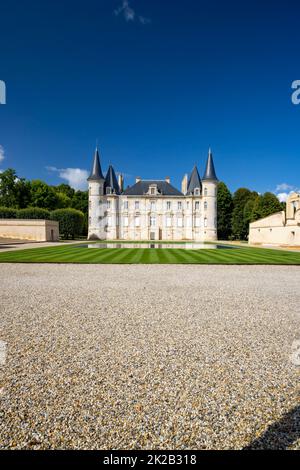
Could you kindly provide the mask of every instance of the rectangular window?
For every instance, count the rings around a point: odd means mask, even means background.
[[[200,217],[196,217],[195,220],[195,227],[200,227]]]
[[[139,210],[139,201],[135,201],[135,210]]]
[[[182,202],[179,201],[178,204],[178,210],[181,210],[182,208]]]
[[[207,227],[207,218],[205,218],[204,221],[204,227]]]
[[[167,203],[167,210],[170,210],[171,208],[171,201],[167,201],[166,205]]]
[[[107,219],[107,225],[110,226],[112,225],[112,219],[113,218],[109,217]]]
[[[189,201],[187,201],[186,204],[186,208],[189,209]]]
[[[107,203],[107,209],[110,209],[111,207],[111,201],[108,200]]]
[[[183,225],[183,221],[182,217],[178,217],[180,218],[177,218],[177,225],[178,227],[182,227]]]
[[[172,225],[172,218],[171,217],[167,217],[166,220],[166,225],[167,227],[171,227]]]
[[[155,201],[151,201],[150,207],[151,209],[151,211],[155,211],[156,207],[156,205]]]
[[[135,227],[139,227],[140,225],[140,217],[135,217]]]
[[[124,217],[124,227],[128,227],[128,217]]]
[[[155,227],[156,223],[156,221],[155,217],[151,216],[150,219],[150,226]]]
[[[199,201],[196,201],[195,204],[195,210],[199,210]]]
[[[124,201],[124,209],[127,210],[128,210],[128,201]]]
[[[186,225],[187,227],[191,227],[191,219],[192,218],[188,217],[186,219]]]

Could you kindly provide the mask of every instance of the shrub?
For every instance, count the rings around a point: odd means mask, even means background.
[[[51,212],[50,216],[51,220],[55,220],[59,222],[59,229],[60,235],[64,238],[70,238],[74,239],[76,235],[77,236],[81,235],[83,227],[84,220],[84,216],[83,212],[75,209],[68,208],[64,209],[58,209]]]
[[[30,208],[21,209],[17,211],[17,218],[24,219],[50,219],[50,213],[51,212],[46,209],[35,207],[28,207]]]
[[[4,207],[0,207],[0,219],[7,219],[16,218],[17,216],[17,210],[12,208]]]

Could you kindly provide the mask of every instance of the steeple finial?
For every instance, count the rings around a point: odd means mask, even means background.
[[[209,148],[208,155],[205,172],[203,177],[202,180],[205,180],[218,181],[218,179],[216,175],[213,159],[211,148]]]

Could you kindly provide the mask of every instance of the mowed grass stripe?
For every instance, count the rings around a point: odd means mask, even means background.
[[[147,248],[84,248],[79,245],[70,245],[18,250],[8,252],[0,253],[0,262],[41,263],[74,263],[99,264],[103,263],[124,264],[137,264],[141,263],[146,264],[211,264],[287,264],[300,265],[300,253],[268,249],[247,247],[224,249],[214,250],[216,249],[185,250],[181,248],[163,248],[159,249]]]

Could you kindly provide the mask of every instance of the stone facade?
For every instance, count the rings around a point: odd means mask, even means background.
[[[286,211],[282,211],[256,221],[250,224],[249,237],[249,244],[256,244],[282,245],[289,246],[300,246],[300,193],[292,193],[287,200],[286,207]]]
[[[59,224],[57,221],[34,219],[0,219],[0,238],[9,238],[22,240],[43,241],[57,241],[59,238]]]
[[[118,181],[111,165],[105,178],[102,173],[98,151],[96,148],[91,175],[88,179],[89,187],[89,226],[88,239],[129,240],[178,240],[213,241],[217,239],[217,187],[218,181],[216,176],[211,152],[209,152],[204,176],[201,181],[196,165],[188,179],[186,174],[183,178],[181,192],[172,186],[168,177],[164,180],[144,180],[138,177],[134,186],[123,189],[123,179],[120,174]]]

